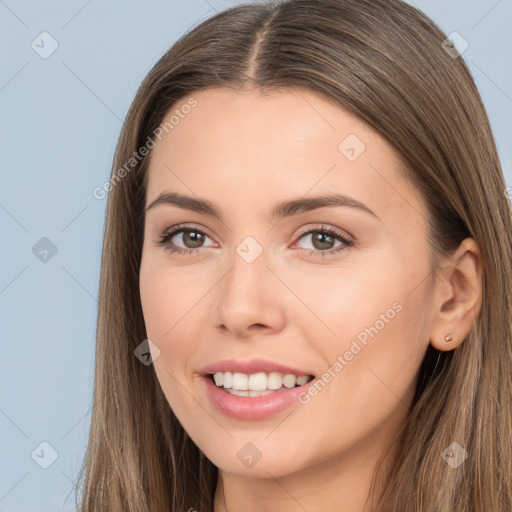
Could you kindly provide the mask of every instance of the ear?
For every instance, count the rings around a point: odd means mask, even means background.
[[[473,238],[465,238],[453,255],[445,258],[437,272],[437,277],[434,292],[434,308],[430,336],[430,344],[439,351],[449,351],[459,346],[469,333],[475,324],[481,309],[482,301],[482,257],[478,246]]]

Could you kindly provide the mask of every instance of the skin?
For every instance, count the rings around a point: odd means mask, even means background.
[[[160,351],[154,362],[155,371],[172,410],[198,447],[220,469],[214,511],[304,511],[371,512],[375,507],[367,498],[376,464],[387,449],[391,458],[400,446],[393,442],[411,403],[421,361],[429,343],[441,350],[452,350],[467,336],[481,307],[481,259],[477,244],[469,238],[438,269],[431,269],[427,239],[425,209],[418,191],[396,171],[401,159],[390,144],[363,122],[321,95],[298,87],[265,94],[252,89],[211,88],[193,94],[198,103],[156,146],[151,154],[146,206],[164,191],[207,199],[223,212],[223,220],[165,203],[146,211],[144,242],[140,273],[140,292],[147,334]],[[232,358],[246,360],[259,357],[310,370],[319,379],[365,328],[372,326],[397,302],[401,308],[307,405],[299,403],[268,419],[251,421],[227,418],[206,397],[198,371],[211,362]],[[368,206],[378,217],[348,206],[325,207],[278,220],[269,217],[276,202],[333,192],[344,193]],[[194,254],[172,254],[156,242],[171,228],[184,222],[207,232],[202,245],[178,233],[169,244],[198,251]],[[345,245],[335,237],[315,246],[312,235],[301,234],[325,226],[353,239],[354,244],[323,258],[318,253]],[[235,250],[248,235],[254,238],[264,251],[253,263],[246,262]],[[355,134],[367,148],[352,162],[337,147],[350,134]],[[262,456],[252,467],[246,467],[236,455],[247,442],[253,443]],[[443,340],[451,332],[452,342]]]

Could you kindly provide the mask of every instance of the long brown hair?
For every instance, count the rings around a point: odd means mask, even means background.
[[[453,351],[441,352],[430,346],[421,367],[411,413],[403,429],[403,445],[377,509],[388,512],[510,512],[512,508],[512,302],[512,216],[496,146],[484,106],[464,59],[445,50],[446,34],[424,14],[400,0],[287,0],[280,2],[238,5],[213,16],[186,33],[156,64],[141,85],[126,118],[115,153],[109,190],[101,265],[93,410],[88,450],[76,489],[81,495],[80,512],[153,512],[212,511],[218,470],[193,443],[172,412],[159,385],[152,365],[145,366],[133,353],[146,337],[138,284],[142,248],[147,167],[148,158],[129,160],[152,140],[174,103],[212,85],[240,89],[248,86],[271,89],[293,86],[305,87],[331,98],[376,129],[404,157],[404,175],[418,188],[428,208],[429,238],[435,265],[439,256],[450,254],[467,235],[473,237],[480,247],[483,265],[482,309],[467,339]],[[452,442],[457,442],[468,452],[468,459],[455,471],[440,456]]]

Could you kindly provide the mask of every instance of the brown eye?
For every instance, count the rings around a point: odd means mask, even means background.
[[[353,241],[343,234],[331,228],[318,228],[307,231],[299,237],[299,240],[310,238],[312,247],[312,249],[304,249],[308,255],[318,255],[323,256],[338,253],[354,245]],[[337,240],[339,244],[335,245]]]
[[[182,239],[183,243],[189,248],[196,248],[200,247],[203,242],[204,244],[204,237],[205,235],[197,231],[184,231]]]
[[[201,230],[194,227],[188,227],[178,226],[164,235],[158,242],[158,245],[164,246],[166,250],[170,251],[172,253],[186,253],[190,254],[201,251],[206,238],[210,238]],[[174,242],[173,239],[177,239]]]
[[[312,243],[315,248],[319,250],[324,250],[331,249],[336,240],[333,236],[321,231],[316,232],[312,233]]]

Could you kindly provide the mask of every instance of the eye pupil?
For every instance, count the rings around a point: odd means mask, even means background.
[[[333,239],[333,237],[327,233],[317,232],[317,236],[313,235],[313,245],[318,249],[328,249],[332,247]],[[322,245],[326,243],[328,244],[326,245],[328,246]],[[317,244],[318,242],[320,245],[319,247]],[[327,243],[326,240],[325,239],[327,239]]]
[[[187,238],[192,244],[192,248],[200,247],[201,246],[201,242],[204,242],[204,236],[200,233],[193,231],[186,231],[188,232],[184,232],[183,237],[184,242],[187,246]],[[193,244],[198,244],[196,245]]]

